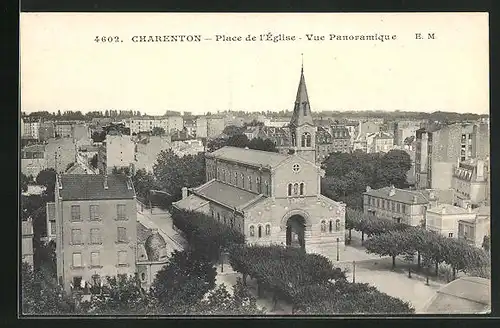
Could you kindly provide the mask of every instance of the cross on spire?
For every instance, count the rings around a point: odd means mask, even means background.
[[[301,53],[301,61],[302,59],[301,68],[301,73],[303,73],[303,53]]]

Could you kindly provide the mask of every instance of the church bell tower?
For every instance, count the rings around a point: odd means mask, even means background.
[[[295,154],[313,163],[316,163],[316,147],[315,143],[316,135],[316,128],[314,125],[307,91],[304,74],[303,64],[302,64],[299,84],[295,102],[293,115],[289,126],[291,135],[292,145],[291,149],[293,150]]]

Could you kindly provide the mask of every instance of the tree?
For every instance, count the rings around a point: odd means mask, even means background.
[[[407,185],[407,173],[411,167],[411,162],[410,155],[406,152],[402,150],[391,150],[383,156],[379,167],[381,168],[379,178],[386,186],[390,185],[394,185],[398,188],[405,188]]]
[[[144,169],[137,170],[132,178],[133,185],[137,195],[143,200],[149,199],[150,190],[156,189],[157,185],[152,174],[148,172]]]
[[[229,138],[227,143],[227,147],[228,146],[243,148],[247,147],[249,143],[249,141],[246,135],[242,134],[238,134],[230,137]]]
[[[120,274],[116,276],[107,276],[106,281],[101,288],[100,283],[100,278],[96,276],[91,289],[92,293],[90,301],[82,303],[82,307],[86,313],[101,315],[116,315],[124,314],[147,315],[156,314],[156,303],[154,298],[150,297],[141,287],[141,282],[137,276],[128,276],[124,274]]]
[[[243,129],[234,125],[230,125],[225,127],[222,133],[230,137],[239,134],[241,134]]]
[[[165,135],[165,129],[161,127],[154,127],[152,130],[151,134],[154,136],[160,136]]]
[[[105,130],[98,132],[99,131],[94,131],[92,134],[91,139],[92,137],[93,142],[103,142],[106,138],[107,132]]]
[[[20,187],[22,192],[26,192],[28,189],[28,184],[32,181],[32,177],[31,179],[23,173],[21,173],[20,180]]]
[[[43,315],[54,315],[72,313],[75,309],[74,304],[70,298],[65,294],[61,287],[57,285],[56,281],[50,277],[46,276],[43,272],[34,272],[31,266],[27,263],[23,261],[21,269],[21,293],[22,313],[26,315],[42,314]]]
[[[205,170],[205,158],[203,152],[196,155],[188,155],[180,157],[173,152],[173,150],[169,149],[161,152],[158,156],[157,161],[154,165],[153,172],[159,187],[164,191],[172,195],[173,200],[177,200],[181,198],[182,193],[181,192],[182,187],[193,187],[198,186],[205,182],[206,175]]]
[[[159,306],[164,313],[190,313],[203,298],[206,293],[215,287],[215,281],[216,271],[211,262],[204,259],[191,252],[184,252],[174,251],[166,264],[157,274],[151,288],[153,297],[156,297]]]
[[[36,183],[39,185],[45,186],[46,187],[45,194],[53,197],[55,190],[56,179],[57,173],[54,168],[48,168],[50,169],[45,169],[39,172],[39,173],[36,178]]]
[[[273,152],[278,152],[278,150],[276,147],[275,143],[269,139],[253,138],[255,139],[250,140],[247,145],[250,149],[266,151]]]
[[[90,163],[90,164],[93,168],[97,168],[98,160],[98,155],[96,154],[91,158]]]
[[[482,246],[482,247],[485,251],[489,253],[490,251],[490,247],[491,243],[490,238],[488,235],[485,235],[483,239]]]
[[[407,235],[405,232],[397,231],[391,231],[375,236],[366,241],[364,244],[368,253],[373,253],[377,254],[381,256],[387,256],[387,255],[392,257],[392,269],[394,270],[396,265],[395,260],[397,256],[406,252],[408,243],[407,239]]]
[[[237,278],[236,284],[234,285],[232,294],[229,292],[224,284],[220,284],[214,289],[209,292],[206,299],[202,300],[193,314],[210,315],[249,315],[264,314],[263,310],[258,308],[256,304],[256,300],[250,293],[247,287],[243,285],[240,278]]]
[[[208,140],[206,148],[207,152],[212,152],[217,150],[227,145],[228,139],[224,138],[214,138],[216,139]]]

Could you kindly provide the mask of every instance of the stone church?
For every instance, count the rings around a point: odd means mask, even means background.
[[[248,243],[265,245],[274,244],[287,245],[304,248],[308,252],[320,253],[333,258],[344,250],[345,226],[345,204],[329,199],[321,194],[321,178],[325,172],[316,164],[315,137],[316,131],[313,120],[302,67],[293,115],[290,124],[292,142],[289,154],[283,154],[233,147],[224,147],[206,155],[206,183],[192,189],[183,188],[183,198],[173,205],[177,208],[203,212],[243,233]]]

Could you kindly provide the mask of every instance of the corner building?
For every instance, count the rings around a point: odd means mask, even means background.
[[[290,123],[292,139],[292,145],[288,155],[233,147],[224,147],[214,152],[206,154],[206,164],[207,182],[199,187],[183,190],[183,199],[173,204],[175,208],[204,212],[220,222],[240,231],[245,235],[247,243],[265,245],[276,244],[300,247],[309,252],[319,253],[333,258],[338,248],[339,254],[344,250],[345,224],[345,204],[337,202],[321,195],[321,178],[325,172],[316,164],[315,137],[316,130],[313,125],[311,111],[302,70],[292,119]]]
[[[118,274],[136,274],[137,216],[137,206],[135,198],[135,192],[130,178],[120,175],[57,175],[55,194],[55,207],[57,274],[59,283],[64,286],[66,291],[83,289],[90,284],[99,284],[107,275],[114,276]]]

